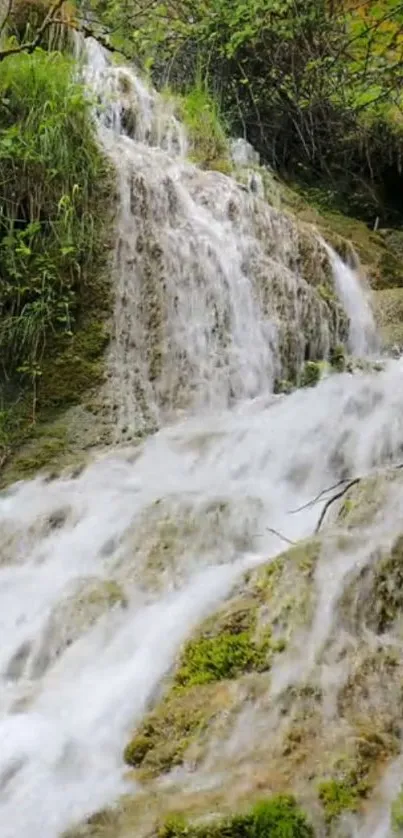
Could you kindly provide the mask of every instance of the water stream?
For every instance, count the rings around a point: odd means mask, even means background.
[[[101,50],[90,42],[88,80],[101,95],[100,136],[120,175],[120,201],[114,271],[116,283],[116,334],[110,361],[118,443],[130,439],[132,427],[160,428],[141,445],[106,451],[81,473],[50,480],[40,478],[9,488],[0,498],[0,831],[2,838],[58,838],[66,828],[114,800],[125,787],[122,751],[132,726],[140,720],[185,639],[231,590],[244,571],[284,550],[282,536],[295,541],[313,532],[323,504],[289,514],[338,480],[401,459],[403,448],[403,364],[388,360],[383,372],[333,375],[313,387],[283,397],[272,395],[272,382],[280,363],[279,298],[295,329],[295,349],[304,353],[306,311],[318,318],[322,309],[295,268],[295,228],[287,217],[259,204],[259,224],[265,223],[265,247],[256,236],[251,219],[255,200],[222,174],[202,173],[185,161],[186,137],[170,106],[149,92],[129,69],[108,68]],[[367,305],[353,270],[337,263],[334,271],[344,272],[339,292],[353,321],[352,349],[369,349]],[[336,589],[322,580],[319,620],[331,624]],[[272,316],[256,288],[255,277],[264,270],[268,279]],[[330,325],[318,319],[315,340],[325,356],[330,338]],[[124,136],[130,112],[135,122]],[[343,585],[343,568],[334,584]],[[233,200],[233,218],[225,213]]]

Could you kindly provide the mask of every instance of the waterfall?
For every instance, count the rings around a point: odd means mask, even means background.
[[[119,201],[113,273],[116,289],[115,334],[110,361],[118,440],[129,439],[132,427],[160,428],[140,445],[106,451],[79,474],[67,473],[53,480],[42,477],[7,488],[0,496],[0,818],[2,838],[58,838],[67,829],[135,787],[126,781],[122,753],[129,734],[152,702],[184,642],[204,617],[210,614],[242,578],[242,574],[281,552],[286,545],[312,534],[325,503],[324,488],[400,460],[403,447],[403,365],[391,360],[380,373],[336,374],[284,397],[272,396],[272,384],[291,354],[296,367],[308,357],[326,357],[331,344],[345,336],[346,320],[339,305],[332,309],[301,269],[301,241],[306,242],[295,222],[221,174],[200,171],[186,160],[187,139],[172,105],[148,90],[129,68],[109,67],[100,48],[90,40],[87,78],[99,96],[100,137],[119,174]],[[273,703],[276,686],[301,678],[301,662],[311,667],[333,624],[337,600],[356,559],[363,564],[363,546],[332,567],[332,553],[318,578],[318,603],[313,632],[305,648],[302,636],[298,662],[289,659],[273,680]],[[369,351],[373,325],[363,309],[356,276],[333,257],[336,286],[351,319],[350,343],[355,351]],[[311,235],[311,257],[325,279],[328,263],[325,247]],[[397,527],[396,521],[371,530],[372,550]],[[393,510],[403,507],[403,489],[396,485]]]
[[[375,323],[368,296],[357,276],[357,272],[340,258],[332,249],[327,246],[327,250],[332,263],[337,291],[348,316],[350,324],[348,341],[351,352],[358,357],[364,357],[370,355],[379,350],[379,342],[376,331]]]
[[[256,398],[272,389],[275,378],[294,378],[305,361],[328,357],[331,346],[343,342],[347,330],[343,306],[337,304],[336,294],[331,308],[321,293],[328,283],[334,284],[326,248],[319,239],[236,181],[217,172],[202,171],[187,160],[188,146],[185,129],[175,116],[175,102],[147,89],[133,70],[109,65],[101,47],[91,38],[86,43],[88,84],[98,93],[100,138],[118,173],[119,202],[114,269],[116,293],[116,337],[111,358],[112,395],[118,439],[130,439],[134,429],[155,428],[183,412],[224,408],[246,398]]]

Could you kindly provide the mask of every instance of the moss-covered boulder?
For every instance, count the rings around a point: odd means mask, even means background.
[[[158,838],[182,838],[186,836],[197,838],[313,838],[314,832],[305,814],[297,805],[295,798],[284,795],[265,799],[254,805],[252,809],[244,813],[235,814],[225,819],[220,819],[194,825],[181,818],[170,817],[159,829]]]

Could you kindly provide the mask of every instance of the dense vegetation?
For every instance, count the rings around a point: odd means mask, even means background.
[[[77,77],[74,61],[64,52],[54,50],[49,48],[8,56],[0,65],[0,278],[0,459],[9,451],[17,417],[26,434],[45,401],[57,407],[55,362],[64,358],[66,363],[59,370],[68,404],[80,390],[80,374],[70,386],[71,400],[67,393],[66,374],[79,372],[72,358],[81,357],[90,384],[92,370],[88,368],[88,362],[105,343],[99,326],[91,322],[105,306],[102,270],[105,259],[105,230],[106,200],[110,191],[110,173],[97,145],[88,99]],[[15,12],[10,24],[9,44],[16,44],[39,25],[36,6],[30,3],[28,23],[23,23]],[[91,331],[89,346],[78,348],[77,337],[84,326]],[[50,4],[39,3],[39,13],[46,14],[42,7]]]
[[[110,0],[93,0],[93,6],[115,45],[145,63],[158,83],[167,83],[181,91],[189,89],[200,76],[219,101],[232,131],[244,134],[260,151],[264,160],[285,175],[314,188],[319,184],[327,202],[373,223],[377,215],[389,223],[399,223],[403,209],[401,196],[402,112],[401,86],[403,66],[403,3],[398,0],[363,0],[355,2],[327,0],[210,0],[201,3],[194,0],[169,0],[165,1],[127,0],[123,4]]]

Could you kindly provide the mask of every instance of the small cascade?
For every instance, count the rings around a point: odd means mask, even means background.
[[[379,341],[376,330],[375,322],[370,303],[368,290],[363,285],[356,271],[342,260],[332,249],[327,246],[329,257],[332,263],[337,292],[348,316],[350,324],[348,340],[348,348],[354,356],[363,358],[379,351]]]
[[[221,173],[201,171],[186,160],[188,145],[184,128],[175,116],[175,103],[148,89],[131,69],[109,65],[101,47],[91,39],[87,43],[87,79],[99,99],[98,114],[101,140],[116,169],[120,194],[114,269],[116,289],[116,336],[111,359],[112,401],[115,407],[117,439],[130,439],[133,431],[158,427],[181,412],[220,409],[245,398],[254,398],[270,391],[276,378],[296,378],[305,361],[326,358],[331,347],[343,341],[348,331],[343,307],[330,292],[334,281],[325,248],[311,232],[298,227],[294,220],[265,203],[255,176],[247,188]]]

